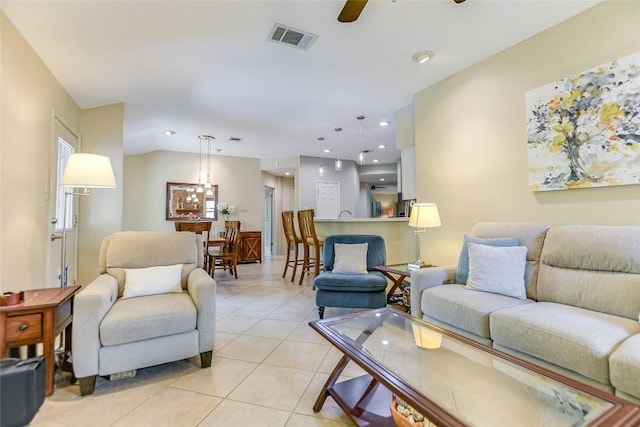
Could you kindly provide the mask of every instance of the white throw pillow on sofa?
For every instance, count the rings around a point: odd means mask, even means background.
[[[182,292],[181,282],[182,264],[175,265],[148,267],[149,268],[125,269],[125,284],[122,299],[159,294]]]
[[[354,244],[346,244],[336,243],[334,246],[334,267],[331,273],[356,274],[368,274],[367,267],[367,259],[368,243]]]
[[[469,243],[469,273],[466,286],[467,289],[499,294],[526,300],[525,271],[527,250],[526,246],[497,247],[473,243]]]

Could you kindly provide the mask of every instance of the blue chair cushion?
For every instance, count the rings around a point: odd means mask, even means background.
[[[367,274],[353,274],[333,273],[328,271],[319,274],[313,281],[315,288],[325,291],[337,291],[376,292],[385,291],[387,284],[387,279],[381,272],[375,271],[371,271]]]

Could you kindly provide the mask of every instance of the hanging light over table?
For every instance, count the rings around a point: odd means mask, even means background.
[[[206,196],[212,196],[213,194],[211,180],[211,154],[212,150],[211,146],[212,142],[215,138],[209,135],[202,135],[198,138],[207,142],[207,178],[205,183],[203,187],[206,191]]]

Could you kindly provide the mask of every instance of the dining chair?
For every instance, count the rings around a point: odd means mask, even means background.
[[[237,264],[239,257],[239,253],[240,231],[239,226],[235,227],[236,224],[231,224],[227,232],[228,236],[226,245],[218,252],[209,253],[209,272],[211,277],[214,277],[216,269],[225,269],[229,268],[229,273],[233,275],[237,280]],[[231,221],[239,224],[239,221]]]
[[[209,259],[208,255],[210,249],[209,240],[211,233],[212,221],[196,221],[192,222],[186,221],[178,221],[174,223],[175,225],[175,230],[179,232],[193,232],[202,235],[204,255],[204,263],[203,267],[205,271],[209,271],[209,264],[208,266]]]
[[[311,274],[311,270],[313,267],[313,277],[317,276],[322,268],[321,253],[324,243],[324,238],[317,236],[315,229],[314,218],[314,209],[298,210],[298,221],[303,247],[303,258],[302,271],[299,283],[301,286],[305,273]],[[311,253],[313,249],[313,254]]]
[[[294,282],[298,265],[303,265],[303,259],[299,259],[299,246],[302,242],[301,237],[296,233],[294,221],[294,211],[283,211],[282,214],[283,228],[287,245],[285,266],[282,277],[285,278],[288,268],[291,267],[292,271],[291,282]],[[293,259],[290,258],[292,246],[293,244]]]

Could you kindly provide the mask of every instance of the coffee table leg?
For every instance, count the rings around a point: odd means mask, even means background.
[[[323,388],[320,393],[313,407],[314,412],[319,412],[322,408],[326,400],[329,395],[329,389],[332,388],[350,360],[345,354],[343,356],[333,370]]]

